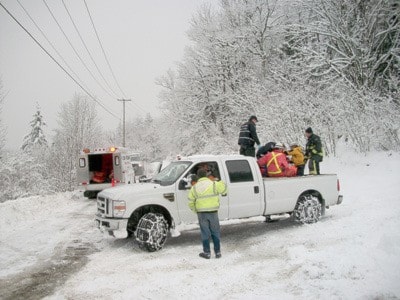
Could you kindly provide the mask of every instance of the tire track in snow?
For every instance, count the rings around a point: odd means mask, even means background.
[[[65,283],[69,277],[80,270],[88,261],[88,256],[93,253],[100,251],[91,242],[83,242],[79,239],[75,239],[66,245],[60,245],[53,255],[51,259],[43,264],[31,268],[26,272],[16,275],[7,277],[0,281],[0,288],[1,292],[0,299],[8,300],[9,299],[41,299],[46,296],[52,295],[56,288]]]

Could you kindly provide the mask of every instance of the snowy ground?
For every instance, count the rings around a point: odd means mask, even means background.
[[[162,251],[155,253],[143,253],[132,240],[116,240],[102,235],[93,227],[94,201],[84,199],[77,193],[68,193],[45,197],[35,197],[0,203],[0,299],[37,299],[45,297],[49,299],[115,299],[158,298],[247,299],[251,298],[294,299],[400,299],[400,155],[379,153],[360,158],[353,155],[342,155],[340,159],[329,159],[322,164],[323,172],[338,171],[341,180],[344,203],[327,210],[327,214],[319,223],[312,225],[298,225],[289,220],[268,224],[262,223],[259,218],[236,224],[222,227],[223,259],[206,261],[197,256],[200,250],[199,231],[195,230],[183,233],[179,238],[170,239]]]

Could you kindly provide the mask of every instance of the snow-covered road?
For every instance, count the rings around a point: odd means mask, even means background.
[[[327,210],[327,214],[319,223],[311,225],[300,225],[287,220],[269,224],[264,223],[258,218],[222,227],[223,259],[203,260],[197,256],[200,250],[199,231],[195,230],[183,233],[179,238],[169,239],[163,251],[155,253],[141,252],[133,240],[118,240],[104,236],[93,227],[94,201],[85,199],[75,192],[43,197],[35,197],[0,203],[0,299],[37,299],[45,297],[52,299],[104,299],[169,298],[236,299],[240,298],[319,299],[383,299],[400,298],[400,156],[380,153],[361,158],[350,155],[328,160],[322,164],[324,171],[339,171],[345,203]]]

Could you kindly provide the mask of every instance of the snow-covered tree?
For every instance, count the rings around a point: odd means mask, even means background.
[[[142,153],[144,159],[148,161],[162,160],[166,155],[169,149],[166,145],[163,145],[162,133],[164,132],[163,124],[161,124],[159,119],[153,119],[151,115],[147,114],[145,118],[141,117],[137,117],[132,120],[127,122],[126,127],[126,142],[128,147],[134,150]]]
[[[85,96],[75,94],[71,100],[61,105],[58,117],[58,126],[55,133],[50,151],[49,160],[49,169],[56,181],[57,190],[72,190],[76,185],[76,165],[78,160],[78,156],[81,150],[87,147],[92,148],[98,145],[99,140],[102,136],[102,131],[97,114],[95,104]]]
[[[291,34],[296,36],[296,42],[292,46],[292,50],[302,55],[296,57],[302,60],[297,62],[303,69],[303,76],[312,77],[326,81],[335,78],[342,78],[350,85],[358,89],[363,88],[379,87],[381,89],[389,87],[389,81],[400,73],[400,39],[399,35],[400,29],[399,17],[400,13],[400,5],[390,0],[366,0],[362,1],[342,0],[335,1],[327,0],[305,0],[296,7],[300,12],[298,17],[303,19],[303,26],[292,26]]]
[[[188,35],[191,43],[177,67],[158,79],[157,83],[164,88],[160,95],[163,112],[163,122],[169,130],[170,144],[174,144],[177,151],[189,154],[206,151],[217,153],[237,150],[237,134],[240,123],[245,121],[250,114],[256,114],[261,119],[258,128],[262,141],[302,142],[305,127],[312,126],[322,135],[328,153],[334,153],[337,142],[342,138],[362,151],[373,149],[399,149],[399,124],[395,120],[400,111],[398,83],[399,65],[399,37],[398,6],[387,0],[374,1],[326,0],[286,1],[260,0],[253,1],[239,0],[221,0],[218,10],[208,6],[200,8],[193,18]]]
[[[24,140],[21,149],[24,151],[29,152],[35,149],[47,147],[48,146],[46,138],[44,133],[43,128],[46,124],[43,119],[43,118],[39,104],[37,104],[36,108],[36,112],[33,116],[33,118],[31,122],[30,123],[31,129],[29,134],[24,137]]]
[[[55,189],[54,181],[48,174],[44,161],[45,153],[42,160],[40,160],[29,153],[21,150],[17,151],[7,151],[7,158],[0,165],[0,202],[4,202],[8,200],[35,195],[42,195],[52,193]]]

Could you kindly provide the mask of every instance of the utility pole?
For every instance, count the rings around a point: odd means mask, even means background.
[[[131,101],[131,99],[117,99],[117,100],[122,102],[123,104],[123,145],[121,146],[125,147],[126,146],[125,141],[125,103]]]

